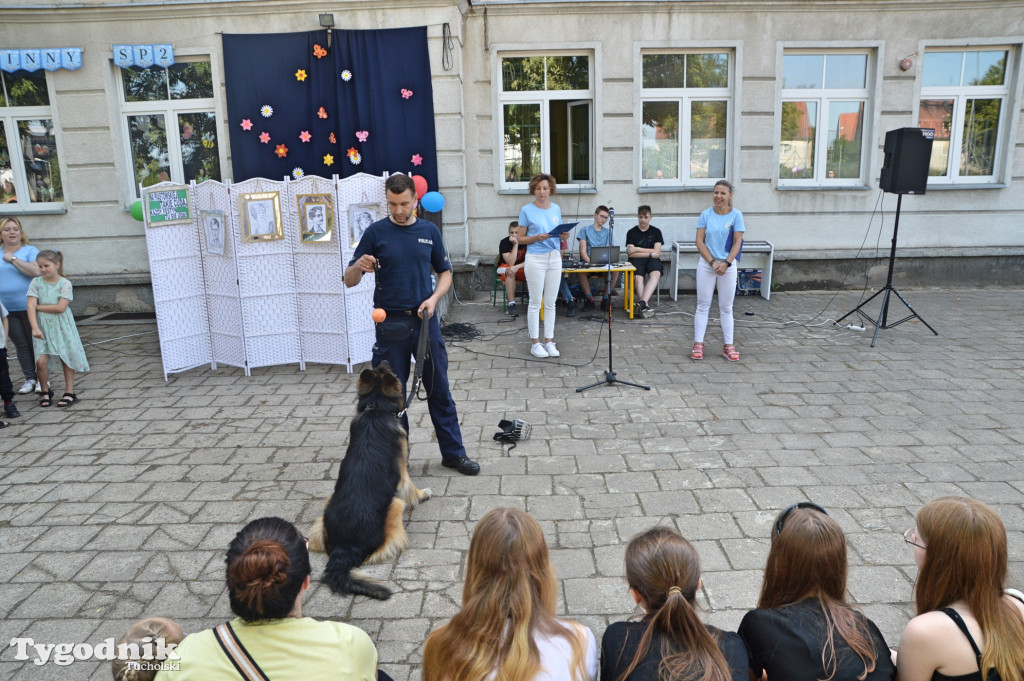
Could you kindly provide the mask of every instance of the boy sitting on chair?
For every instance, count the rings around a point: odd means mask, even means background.
[[[629,230],[626,237],[626,251],[630,262],[636,268],[635,277],[635,288],[638,299],[637,306],[642,317],[646,319],[652,317],[655,311],[649,306],[649,299],[656,290],[663,270],[660,254],[664,240],[661,230],[650,225],[652,214],[650,206],[643,205],[638,208],[638,225]]]
[[[526,282],[524,263],[527,250],[525,246],[520,247],[518,241],[519,235],[518,220],[513,220],[508,227],[508,236],[501,240],[499,246],[499,265],[497,270],[499,278],[504,282],[507,304],[506,313],[511,316],[518,316],[515,300],[517,282]]]
[[[610,211],[605,205],[599,205],[595,211],[593,223],[582,228],[578,236],[580,251],[580,259],[585,267],[590,261],[591,248],[596,247],[603,247],[612,246],[612,233],[604,228],[610,216]],[[584,298],[583,311],[589,311],[594,309],[594,303],[589,280],[591,276],[598,276],[591,273],[580,272],[578,276],[581,294]],[[611,290],[605,290],[601,303],[601,311],[607,311],[609,305],[610,295],[617,285],[620,272],[612,272],[611,277]]]

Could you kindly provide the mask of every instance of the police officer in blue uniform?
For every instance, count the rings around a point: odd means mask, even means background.
[[[403,174],[394,174],[385,181],[389,216],[372,224],[366,229],[344,274],[345,286],[350,287],[359,284],[364,274],[376,271],[377,281],[374,297],[375,305],[386,310],[386,320],[376,325],[376,342],[373,349],[372,366],[387,361],[401,382],[405,396],[411,356],[416,352],[423,316],[429,317],[429,356],[424,365],[423,380],[430,415],[442,455],[442,464],[466,475],[477,475],[481,466],[467,457],[463,443],[455,404],[450,392],[447,374],[448,359],[435,309],[437,304],[452,285],[451,266],[438,228],[431,222],[416,218],[417,203],[413,179]],[[437,287],[431,290],[431,269],[437,274]],[[408,433],[408,419],[403,414],[402,422]]]

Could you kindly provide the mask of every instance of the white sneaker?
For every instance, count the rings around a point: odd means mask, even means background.
[[[37,382],[32,380],[26,380],[18,391],[18,394],[26,394],[31,393],[36,386]]]
[[[558,351],[554,342],[549,342],[544,345],[544,349],[549,357],[559,357],[560,355],[559,351]]]
[[[42,382],[36,381],[35,384],[34,392],[40,395],[43,391],[43,387],[41,383]],[[49,381],[47,385],[47,391],[48,389],[49,391],[50,387]]]
[[[541,358],[545,358],[549,357],[549,353],[541,343],[533,343],[531,350],[531,354],[536,357]]]

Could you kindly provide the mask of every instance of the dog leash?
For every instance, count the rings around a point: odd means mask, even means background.
[[[425,362],[429,355],[429,327],[430,317],[424,314],[421,321],[421,326],[415,358],[415,364],[413,375],[412,385],[407,397],[405,408],[397,415],[400,417],[404,416],[408,409],[408,405],[418,396],[419,388],[422,382],[422,378]]]

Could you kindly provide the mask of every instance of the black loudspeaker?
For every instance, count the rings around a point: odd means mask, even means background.
[[[884,162],[880,177],[880,187],[883,191],[896,194],[925,194],[934,134],[934,129],[902,128],[886,132],[884,147]]]

